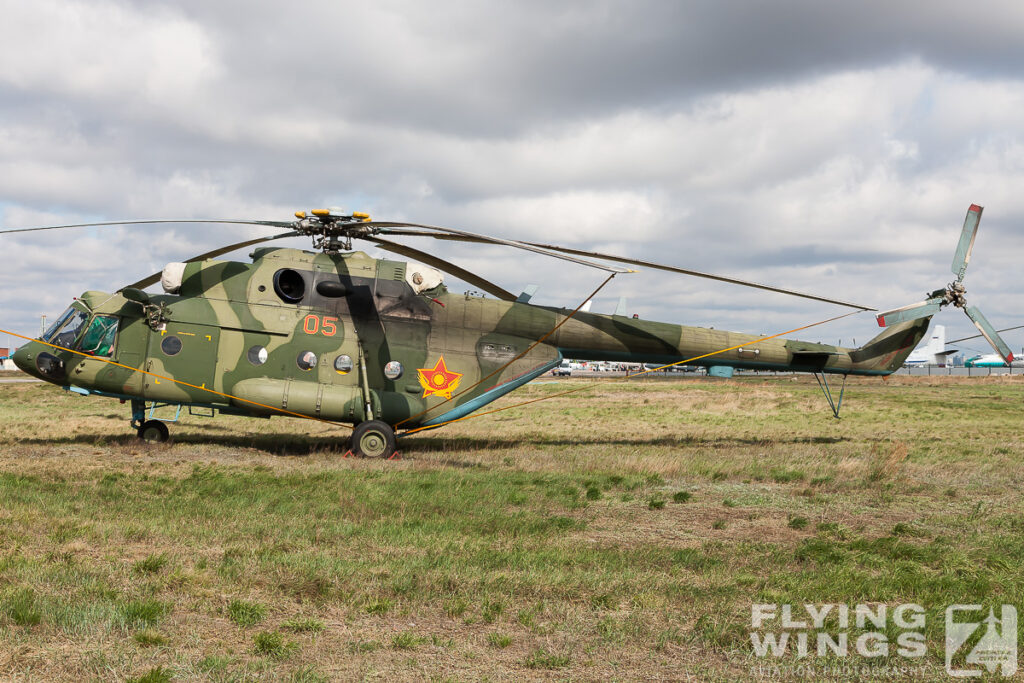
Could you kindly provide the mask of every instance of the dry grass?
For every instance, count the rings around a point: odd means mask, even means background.
[[[191,418],[171,427],[172,445],[141,445],[127,429],[127,410],[113,401],[81,398],[39,383],[0,385],[0,678],[128,680],[158,669],[177,680],[518,679],[734,679],[748,676],[752,659],[747,635],[751,602],[917,601],[929,608],[929,642],[939,648],[941,611],[950,601],[1018,601],[1024,582],[1020,399],[1024,386],[1018,378],[902,378],[849,381],[842,421],[832,419],[812,380],[785,378],[598,383],[577,394],[463,423],[401,441],[402,458],[390,462],[344,459],[346,431],[289,419]],[[550,394],[584,380],[529,385],[502,405]]]

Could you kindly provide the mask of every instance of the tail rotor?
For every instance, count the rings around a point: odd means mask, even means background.
[[[963,282],[977,234],[983,207],[972,204],[967,213],[951,269],[956,278],[944,288],[930,293],[925,301],[884,312],[876,316],[879,326],[884,327],[907,321],[934,315],[943,307],[950,304],[963,310],[990,344],[1009,366],[1014,357],[1007,345],[977,307],[966,305],[966,290]]]

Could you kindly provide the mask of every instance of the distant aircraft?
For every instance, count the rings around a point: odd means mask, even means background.
[[[965,367],[1008,367],[1003,358],[998,354],[980,354],[967,359],[964,362]]]
[[[964,367],[1008,367],[1002,357],[996,354],[978,354],[964,361]],[[975,335],[954,340],[949,343],[954,343],[971,340],[984,335]],[[1006,328],[996,331],[1003,332],[1024,328],[1022,325]]]
[[[921,365],[936,365],[944,368],[947,360],[947,356],[956,352],[956,350],[945,350],[945,327],[941,325],[936,325],[927,343],[914,350],[903,364],[908,366]]]

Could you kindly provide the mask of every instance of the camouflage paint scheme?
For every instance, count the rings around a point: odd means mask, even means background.
[[[753,335],[581,312],[520,359],[470,391],[465,391],[536,342],[570,314],[568,310],[449,292],[443,284],[418,294],[406,280],[407,263],[374,259],[359,251],[332,255],[291,249],[262,248],[253,252],[253,264],[205,260],[188,264],[178,295],[151,295],[150,304],[166,304],[166,329],[154,330],[147,323],[142,304],[116,294],[88,291],[73,305],[89,313],[120,315],[121,321],[111,360],[151,375],[29,342],[14,357],[21,368],[48,381],[92,393],[130,399],[211,406],[223,412],[264,415],[276,412],[253,402],[308,416],[351,423],[366,421],[366,389],[374,418],[405,429],[439,423],[470,413],[557,365],[564,358],[669,364],[732,346],[751,344],[697,362],[709,365],[861,375],[887,375],[898,369],[928,328],[930,316],[891,327],[859,349],[780,339],[757,342]],[[423,389],[418,370],[433,370],[441,357],[449,371],[461,374],[455,397],[442,408],[430,410],[446,400]],[[286,269],[300,273],[305,291],[297,304],[286,301],[275,292],[275,274]],[[48,351],[64,362],[62,377],[44,375],[32,358]],[[321,282],[341,283],[347,295],[326,297],[317,290]],[[402,364],[402,375],[389,380],[383,367],[393,360]],[[352,357],[351,371],[336,371],[335,360],[343,354]],[[316,366],[302,370],[298,360],[309,351],[316,355]],[[180,340],[180,351],[170,356],[163,345],[170,336]],[[249,358],[253,347],[267,350],[263,364]],[[160,375],[196,386],[191,387],[153,376]],[[366,387],[362,382],[361,358],[365,363]]]

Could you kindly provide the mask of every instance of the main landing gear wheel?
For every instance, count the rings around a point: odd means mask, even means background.
[[[169,437],[169,431],[165,423],[159,420],[147,420],[139,427],[137,432],[138,438],[144,441],[152,443],[162,443],[168,441]]]
[[[378,420],[370,420],[359,424],[354,428],[350,442],[350,449],[355,455],[363,457],[389,458],[396,452],[396,439],[393,429],[385,422]]]

